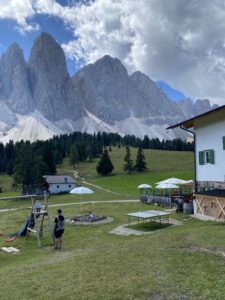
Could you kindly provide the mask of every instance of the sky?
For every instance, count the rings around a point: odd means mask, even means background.
[[[164,83],[173,97],[173,91],[180,91],[181,95],[187,95],[192,98],[210,99],[212,103],[225,104],[225,0],[90,0],[0,0],[0,54],[4,52],[11,43],[17,42],[24,51],[25,58],[28,59],[34,39],[43,31],[50,33],[64,49],[70,74],[74,73],[85,64],[92,63],[106,54],[119,58],[126,67],[129,73],[138,70],[148,75],[152,80]]]

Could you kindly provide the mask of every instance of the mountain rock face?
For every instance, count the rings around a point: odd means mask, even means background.
[[[35,106],[43,115],[51,120],[54,120],[58,118],[60,112],[60,116],[65,114],[64,108],[66,107],[67,101],[64,92],[65,85],[69,78],[66,65],[64,54],[62,49],[51,36],[45,33],[42,33],[39,38],[36,39],[32,48],[30,56],[28,63],[29,72],[30,86],[34,100]],[[60,109],[56,109],[60,107]]]
[[[14,112],[23,114],[28,112],[34,109],[34,105],[32,96],[29,87],[27,68],[26,63],[24,59],[23,53],[18,44],[13,44],[1,58],[0,61],[0,99],[10,106],[10,107]]]
[[[172,123],[185,116],[184,115],[181,110],[176,104],[176,103],[168,99],[166,95],[162,92],[150,78],[141,72],[137,71],[132,74],[130,78],[131,78],[133,85],[139,92],[145,100],[145,103],[147,103],[150,105],[146,111],[147,117],[149,117],[148,124],[165,124],[165,115],[169,124],[171,119]]]
[[[181,131],[166,131],[166,126],[212,109],[209,100],[198,100],[194,102],[188,99],[178,102],[171,101],[167,97],[148,76],[138,71],[130,75],[120,61],[107,55],[97,61],[82,68],[73,77],[69,76],[63,51],[56,41],[48,33],[42,33],[34,42],[28,62],[24,60],[23,52],[17,44],[13,44],[0,59],[0,103],[1,107],[0,118],[0,141],[27,139],[33,140],[38,139],[46,139],[51,137],[55,134],[67,133],[75,131],[86,131],[91,133],[99,131],[114,132],[121,134],[132,134],[142,137],[147,134],[150,138],[157,137],[161,139],[171,139],[177,137],[184,137],[185,133]]]
[[[72,77],[73,84],[80,90],[80,97],[84,104],[85,108],[97,117],[105,122],[112,124],[116,121],[124,120],[131,116],[139,117],[145,114],[145,109],[149,109],[149,106],[138,90],[134,88],[126,69],[117,58],[111,58],[109,55],[105,56],[94,64],[89,65],[80,70],[76,75]]]

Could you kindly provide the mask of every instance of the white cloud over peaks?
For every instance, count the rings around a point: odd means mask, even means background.
[[[225,5],[224,0],[205,0],[203,5],[202,1],[192,0],[138,0],[95,0],[87,5],[83,4],[78,6],[62,8],[61,17],[64,21],[73,31],[75,39],[66,44],[62,45],[67,55],[79,61],[81,59],[88,63],[93,62],[105,54],[119,57],[130,71],[139,70],[147,74],[152,78],[164,80],[176,88],[181,90],[186,94],[194,97],[215,99],[221,101],[225,99]]]
[[[0,19],[10,19],[16,21],[18,25],[17,29],[23,34],[24,33],[28,31],[35,30],[39,28],[38,24],[32,24],[27,22],[27,20],[34,16],[35,12],[33,9],[32,4],[33,1],[29,0],[0,0]]]

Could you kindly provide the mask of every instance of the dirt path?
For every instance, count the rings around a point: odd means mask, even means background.
[[[72,206],[76,205],[87,204],[110,203],[127,203],[138,202],[141,200],[135,199],[131,199],[127,200],[116,200],[94,201],[75,202],[69,203],[50,204],[47,206],[52,207]],[[2,213],[11,211],[20,210],[17,208],[12,208],[8,209],[8,208],[6,209],[0,209],[0,213]],[[27,207],[25,208],[31,208],[29,207],[31,206]]]
[[[135,199],[131,200],[132,199],[128,200],[110,200],[100,201],[102,200],[98,201],[93,201],[79,202],[69,203],[53,204],[49,205],[49,207],[64,206],[70,206],[84,204],[90,204],[107,203],[125,203],[136,202],[140,202],[140,200]]]
[[[192,246],[194,247],[182,248],[181,248],[182,250],[190,252],[194,252],[205,253],[214,255],[223,256],[221,257],[225,258],[225,249],[210,249],[198,247],[196,247]]]

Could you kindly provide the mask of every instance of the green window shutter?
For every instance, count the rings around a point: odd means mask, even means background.
[[[214,154],[214,150],[209,150],[209,160],[210,164],[214,164],[215,162]]]
[[[204,152],[203,151],[199,151],[199,164],[202,165],[204,164]]]
[[[225,135],[223,138],[223,148],[225,151]]]

